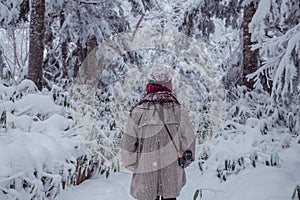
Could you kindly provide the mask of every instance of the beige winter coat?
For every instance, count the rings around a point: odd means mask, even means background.
[[[186,181],[186,176],[183,168],[178,165],[176,147],[183,152],[188,149],[192,151],[194,157],[195,149],[195,135],[189,120],[188,113],[180,105],[173,103],[162,103],[144,102],[133,110],[128,120],[126,129],[122,139],[121,148],[122,163],[125,167],[133,172],[130,192],[133,197],[139,200],[154,200],[158,195],[167,198],[174,198],[179,196],[180,192]],[[168,128],[175,144],[172,143],[171,139],[162,121],[163,119]]]

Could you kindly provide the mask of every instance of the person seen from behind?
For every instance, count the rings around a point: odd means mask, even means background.
[[[173,93],[171,72],[170,68],[163,66],[158,66],[150,73],[148,82],[146,86],[146,94],[131,110],[121,144],[121,155],[123,165],[133,173],[131,181],[130,193],[135,199],[142,200],[176,200],[186,182],[185,168],[194,161],[195,149],[195,135],[189,119],[188,113],[178,101],[176,97]]]

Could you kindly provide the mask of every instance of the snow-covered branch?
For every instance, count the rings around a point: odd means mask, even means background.
[[[256,72],[246,76],[250,79],[256,79],[258,82],[260,76],[269,76],[273,84],[272,96],[277,98],[280,97],[285,98],[288,94],[292,93],[297,92],[294,87],[295,78],[298,74],[297,68],[295,60],[299,59],[300,55],[300,23],[294,27],[281,36],[272,38],[267,40],[262,46],[260,50],[260,55],[264,56],[263,65]]]

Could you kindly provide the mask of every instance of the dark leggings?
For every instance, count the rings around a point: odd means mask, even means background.
[[[176,198],[166,198],[168,199],[161,197],[161,200],[176,200]],[[159,196],[157,196],[156,200],[160,200]]]

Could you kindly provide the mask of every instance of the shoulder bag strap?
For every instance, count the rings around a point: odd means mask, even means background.
[[[163,122],[164,126],[165,127],[170,138],[177,152],[177,156],[180,157],[181,157],[181,153],[177,146],[176,145],[168,128],[165,122],[164,121],[164,116],[162,104],[160,103],[159,117],[162,122]],[[180,146],[181,148],[181,143],[179,140]],[[156,110],[156,106],[155,104],[155,108]]]

